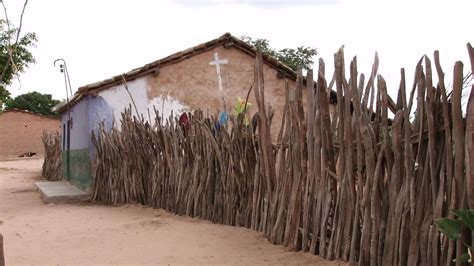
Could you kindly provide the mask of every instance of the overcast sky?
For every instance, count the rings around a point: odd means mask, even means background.
[[[23,31],[37,32],[39,39],[37,46],[33,51],[37,61],[20,77],[21,83],[16,82],[8,88],[14,96],[34,90],[50,94],[59,99],[65,98],[64,79],[58,68],[53,67],[53,61],[58,58],[66,58],[73,89],[125,72],[184,49],[218,37],[228,31],[236,37],[243,35],[269,39],[272,46],[278,49],[303,45],[316,47],[329,68],[333,65],[333,55],[341,45],[345,45],[346,64],[355,54],[358,58],[359,72],[369,73],[375,51],[379,52],[380,62],[379,73],[386,78],[391,95],[395,97],[395,93],[398,87],[400,68],[405,67],[411,81],[415,64],[423,54],[431,55],[439,49],[443,66],[449,80],[455,60],[463,60],[467,72],[470,65],[466,47],[467,42],[474,44],[473,0],[428,1],[420,0],[380,0],[376,1],[364,0],[353,1],[347,0],[240,0],[169,0],[159,1],[89,0],[75,1],[53,0],[30,0],[25,13]],[[8,9],[10,20],[18,25],[23,0],[4,0]]]

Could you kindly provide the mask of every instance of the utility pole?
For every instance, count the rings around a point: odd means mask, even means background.
[[[66,152],[66,177],[69,182],[70,178],[70,130],[72,126],[70,107],[70,100],[73,96],[70,80],[66,63],[65,59],[59,58],[54,61],[53,65],[56,66],[56,63],[59,62],[60,72],[63,73],[64,77],[66,93],[67,118],[66,126],[66,130],[63,130],[63,144],[64,142],[64,138],[66,138],[66,147],[63,146]]]

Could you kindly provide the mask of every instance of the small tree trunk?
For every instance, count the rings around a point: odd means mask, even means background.
[[[3,237],[3,236],[0,232],[0,266],[5,266],[4,252]]]

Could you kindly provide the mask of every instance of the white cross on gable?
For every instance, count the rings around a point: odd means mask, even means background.
[[[224,59],[219,59],[218,52],[214,53],[214,61],[212,61],[208,64],[213,65],[217,66],[216,67],[217,76],[219,89],[221,92],[223,89],[221,73],[221,69],[220,65],[223,64],[228,64],[228,60]]]

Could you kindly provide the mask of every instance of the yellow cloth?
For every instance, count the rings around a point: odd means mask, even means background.
[[[247,112],[252,106],[253,105],[249,102],[247,102],[247,106],[245,110],[244,111],[245,105],[245,100],[243,99],[239,96],[237,99],[235,106],[235,109],[234,107],[237,116],[238,116],[243,113],[244,113],[244,125],[248,125],[249,123],[249,118],[247,114]]]

